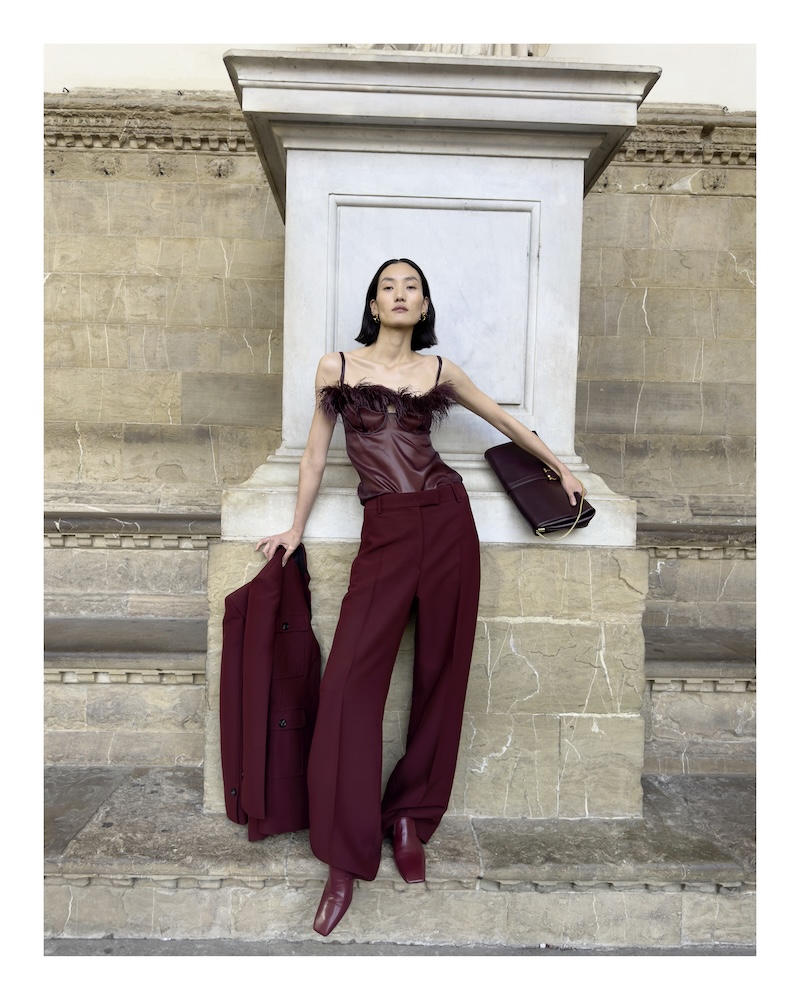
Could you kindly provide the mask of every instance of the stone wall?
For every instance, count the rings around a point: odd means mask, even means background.
[[[643,518],[656,521],[706,521],[749,518],[754,514],[755,387],[755,197],[754,130],[722,114],[687,108],[682,112],[642,114],[643,122],[585,200],[576,448],[613,489],[636,498]]]
[[[171,94],[166,105],[159,95],[90,94],[47,98],[45,121],[45,474],[47,508],[218,510],[221,488],[245,480],[280,442],[282,331],[283,225],[235,102],[213,94],[185,101]]]

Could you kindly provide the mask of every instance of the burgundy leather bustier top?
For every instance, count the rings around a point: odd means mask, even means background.
[[[362,503],[384,493],[415,492],[436,488],[442,484],[462,482],[461,476],[443,462],[431,443],[430,432],[434,422],[443,418],[456,400],[456,391],[450,383],[439,383],[442,364],[441,357],[435,386],[424,394],[414,394],[406,389],[394,390],[362,381],[355,385],[345,384],[345,354],[341,351],[342,371],[339,383],[325,386],[319,392],[319,406],[331,420],[342,416],[347,453],[360,478],[358,496]]]

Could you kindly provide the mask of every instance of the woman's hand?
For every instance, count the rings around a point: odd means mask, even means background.
[[[575,496],[576,492],[579,498],[583,492],[585,496],[585,490],[582,484],[567,468],[561,477],[561,484],[567,495],[570,501],[571,505],[576,506],[579,501]]]
[[[262,550],[267,561],[270,561],[279,546],[284,546],[285,552],[282,561],[282,566],[285,567],[292,554],[300,544],[302,537],[302,533],[293,528],[288,531],[278,534],[260,539],[255,547],[256,551]]]

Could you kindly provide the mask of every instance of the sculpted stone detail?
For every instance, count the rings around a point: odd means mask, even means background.
[[[63,154],[57,153],[46,152],[44,158],[45,175],[50,176],[57,176],[64,163],[64,158]]]
[[[232,175],[234,171],[234,161],[229,157],[223,158],[216,158],[209,160],[206,169],[210,176],[220,178],[226,178]]]
[[[173,93],[128,91],[86,92],[82,95],[46,95],[44,129],[45,146],[52,148],[100,148],[217,151],[227,154],[251,153],[255,147],[235,99],[226,95],[177,95]],[[616,161],[625,162],[754,166],[756,157],[755,114],[729,115],[720,110],[697,109],[680,105],[655,105],[641,110],[639,123],[616,155]],[[467,52],[466,49],[526,49],[528,57],[541,57],[548,46],[523,45],[427,46],[384,44],[371,46],[342,45],[338,48],[414,50],[466,55],[527,55],[523,52]],[[610,179],[603,188],[601,177],[599,189],[612,189]],[[59,166],[51,160],[50,174]]]
[[[226,95],[179,95],[154,91],[87,91],[82,94],[47,95],[45,99],[45,144],[49,147],[190,150],[246,153],[253,151],[254,145],[235,99]]]
[[[157,176],[170,177],[176,173],[178,166],[178,162],[176,156],[167,154],[167,155],[152,156],[148,160],[147,171],[153,176]]]
[[[92,168],[96,173],[107,176],[114,176],[120,171],[121,163],[119,156],[109,155],[98,155],[92,158]]]
[[[683,164],[716,164],[755,165],[756,143],[754,114],[743,114],[737,118],[737,124],[729,125],[723,112],[712,111],[697,113],[692,109],[672,109],[669,105],[657,110],[643,111],[639,122],[614,159],[630,162],[653,162]],[[674,120],[682,113],[693,120],[691,125],[673,124],[658,119],[668,118]],[[740,120],[748,125],[738,124]]]
[[[619,172],[616,168],[608,168],[600,177],[595,185],[595,190],[606,192],[618,191],[622,190],[622,184]]]
[[[672,186],[674,182],[674,177],[669,171],[656,169],[649,172],[647,176],[647,182],[648,186],[656,190],[664,190]]]
[[[460,55],[470,57],[477,56],[500,57],[543,57],[549,48],[548,44],[518,43],[390,43],[367,44],[349,43],[340,45],[330,45],[329,48],[336,49],[344,48],[358,50],[408,51]]]
[[[701,177],[701,182],[704,189],[709,190],[722,190],[728,185],[728,175],[726,171],[708,170],[703,170]]]

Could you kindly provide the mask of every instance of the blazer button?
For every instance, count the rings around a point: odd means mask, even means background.
[[[281,627],[282,631],[287,631],[289,628],[289,623],[287,622],[283,622]]]
[[[237,795],[237,790],[235,787],[230,789],[230,795],[235,796]]]
[[[279,722],[279,726],[282,728],[286,727],[287,723],[286,719],[281,719]]]

